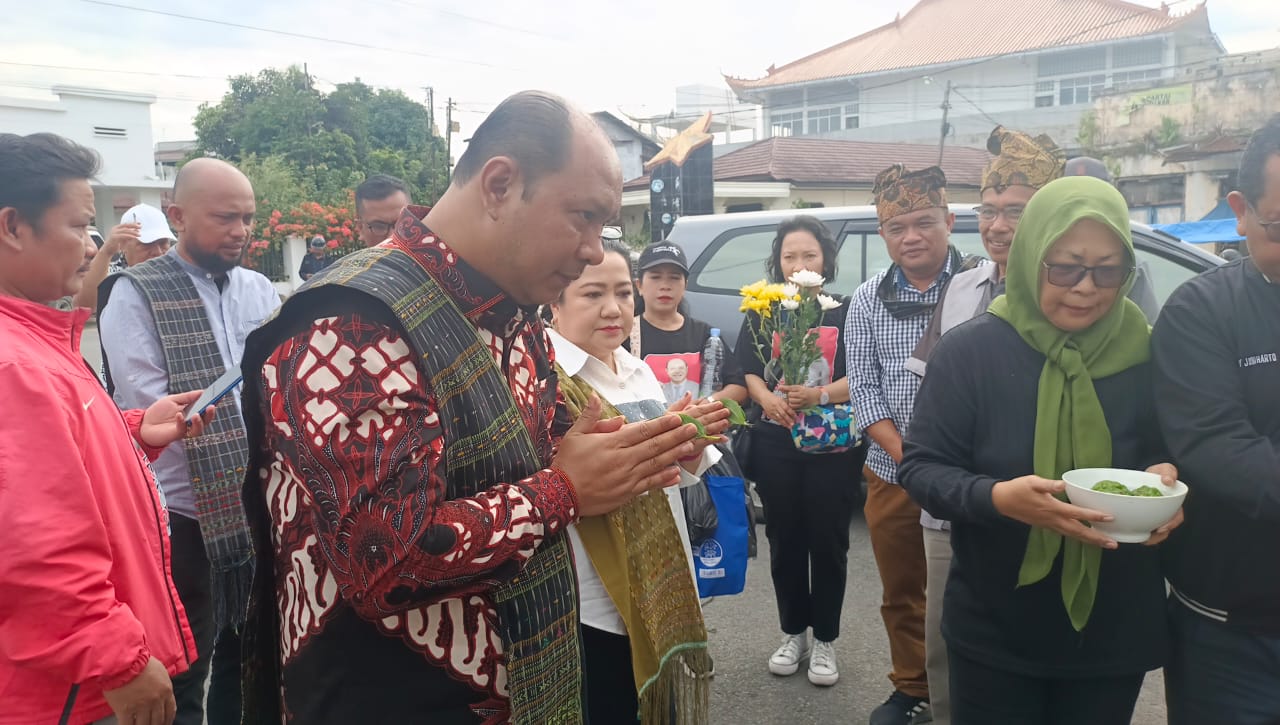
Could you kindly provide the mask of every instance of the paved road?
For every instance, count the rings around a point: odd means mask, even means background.
[[[891,689],[887,676],[889,661],[887,640],[878,612],[881,590],[865,522],[859,514],[852,525],[847,591],[842,619],[841,636],[836,645],[842,679],[832,688],[816,688],[807,681],[803,668],[794,677],[780,678],[769,674],[765,663],[780,639],[769,571],[768,546],[763,540],[763,526],[758,526],[761,542],[759,558],[750,562],[746,590],[741,596],[717,598],[704,607],[716,669],[712,695],[712,722],[716,725],[798,725],[804,723],[837,723],[855,725],[866,723],[871,710],[885,700]],[[1133,722],[1137,725],[1162,725],[1166,722],[1161,676],[1157,673],[1148,676]]]
[[[704,607],[717,674],[712,691],[712,725],[796,725],[826,723],[861,725],[891,691],[887,676],[889,662],[887,641],[878,612],[881,589],[864,520],[859,514],[852,525],[848,583],[842,622],[842,635],[836,646],[842,678],[832,689],[810,686],[802,670],[790,678],[778,678],[769,673],[765,662],[780,640],[769,570],[769,553],[762,526],[757,527],[761,540],[759,558],[750,562],[746,590],[742,595],[714,599]],[[1166,721],[1161,676],[1157,673],[1149,675],[1133,721],[1134,725],[1163,725]],[[101,367],[96,327],[86,330],[82,346],[86,357],[96,369]]]

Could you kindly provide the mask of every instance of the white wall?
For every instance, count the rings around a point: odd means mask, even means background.
[[[95,186],[98,226],[104,230],[117,223],[119,218],[112,207],[116,195],[127,195],[139,202],[160,206],[161,191],[170,185],[156,178],[150,109],[154,96],[58,86],[51,89],[58,99],[0,98],[0,131],[25,135],[41,132],[55,133],[97,151],[103,160]],[[95,133],[95,127],[125,129],[124,138],[105,137]]]

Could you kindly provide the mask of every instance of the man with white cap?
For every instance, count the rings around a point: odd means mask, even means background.
[[[170,228],[163,212],[158,208],[145,204],[138,204],[123,213],[121,222],[112,229],[93,260],[80,291],[74,298],[74,306],[96,310],[99,284],[109,275],[166,253],[176,237]]]

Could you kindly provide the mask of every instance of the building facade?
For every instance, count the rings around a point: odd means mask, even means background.
[[[0,98],[0,131],[25,135],[41,132],[58,134],[97,151],[102,159],[102,169],[94,183],[96,211],[95,224],[104,231],[119,222],[123,212],[137,203],[147,203],[158,207],[162,206],[162,193],[170,188],[172,182],[161,179],[156,169],[150,111],[156,98],[150,95],[72,86],[55,86],[50,89],[54,99],[18,98]]]

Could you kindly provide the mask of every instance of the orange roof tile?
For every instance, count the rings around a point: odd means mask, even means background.
[[[1208,24],[1205,2],[1183,15],[1172,14],[1167,6],[1153,8],[1120,0],[1019,0],[1004,3],[987,0],[921,0],[908,13],[893,22],[770,71],[767,76],[757,79],[725,78],[734,91],[743,92],[807,82],[945,64],[1037,50],[1134,38],[1169,31],[1195,17]]]
[[[737,149],[713,160],[713,178],[717,181],[782,181],[800,184],[847,185],[871,185],[879,172],[895,163],[902,163],[912,170],[936,164],[938,148],[934,145],[866,142],[832,139],[793,137],[774,137]],[[987,150],[967,147],[947,147],[942,165],[950,185],[978,188],[982,171],[990,157]],[[647,189],[650,177],[644,176],[624,183],[624,190]]]

